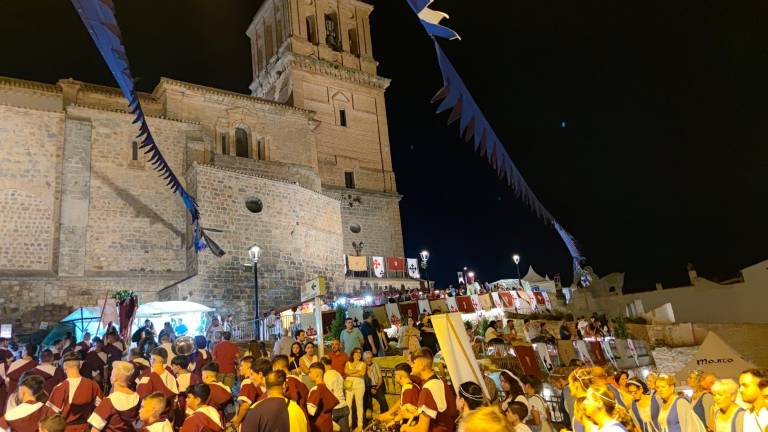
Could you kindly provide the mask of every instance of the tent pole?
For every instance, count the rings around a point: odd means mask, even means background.
[[[103,315],[109,295],[109,291],[108,290],[105,296],[105,301],[103,305],[102,306],[99,319],[99,323],[97,327],[97,329],[94,335],[92,336],[96,337],[97,336],[100,329],[103,317]]]

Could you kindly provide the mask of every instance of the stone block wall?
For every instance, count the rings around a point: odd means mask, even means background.
[[[356,253],[351,243],[363,241],[365,245],[362,254],[369,256],[404,256],[404,250],[400,217],[399,204],[400,196],[395,194],[374,193],[353,189],[333,188],[325,187],[324,194],[341,202],[343,241],[344,253],[348,255],[355,255]],[[360,225],[360,233],[354,233],[350,227],[354,224]]]
[[[210,166],[194,165],[190,174],[196,186],[197,198],[203,217],[203,226],[223,230],[212,234],[217,243],[228,253],[219,259],[206,251],[198,255],[198,275],[180,284],[178,289],[178,299],[197,301],[216,308],[222,314],[234,313],[239,320],[253,318],[254,277],[252,268],[244,265],[250,263],[247,252],[251,245],[258,244],[263,250],[259,263],[260,311],[265,312],[272,308],[299,302],[299,289],[304,283],[318,275],[324,275],[331,288],[343,283],[341,216],[338,201],[290,183],[251,176],[243,173]],[[251,196],[260,199],[263,206],[262,213],[252,213],[245,206],[245,200]]]
[[[59,166],[62,159],[62,144],[64,140],[64,115],[60,113],[0,105],[0,236],[5,244],[0,250],[0,273],[13,274],[38,271],[51,272],[54,266],[54,240],[58,231],[58,192],[60,188]]]
[[[277,161],[264,161],[219,154],[215,154],[213,164],[222,167],[252,173],[259,176],[291,182],[295,182],[303,187],[316,192],[321,192],[321,187],[320,178],[317,173],[309,167],[285,163]]]

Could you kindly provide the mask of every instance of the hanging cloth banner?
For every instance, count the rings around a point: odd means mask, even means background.
[[[562,365],[569,365],[572,359],[579,359],[575,349],[573,341],[569,340],[558,340],[557,350]]]
[[[522,370],[524,374],[539,377],[542,375],[537,358],[532,346],[526,345],[514,345],[513,349],[517,358],[520,363]]]
[[[537,305],[545,306],[546,303],[545,302],[544,297],[541,292],[535,291],[536,292],[532,292],[534,298]]]
[[[492,299],[490,294],[484,294],[479,296],[480,307],[481,306],[483,310],[489,311],[494,308],[494,303]]]
[[[418,300],[418,306],[420,313],[423,313],[432,314],[429,300]]]
[[[407,301],[399,303],[400,310],[401,312],[401,316],[405,317],[409,317],[413,319],[418,323],[419,319],[419,307],[416,301]]]
[[[463,313],[471,313],[475,312],[470,296],[459,296],[455,297],[459,310]]]
[[[596,341],[589,341],[588,344],[590,352],[590,356],[591,356],[595,364],[601,366],[607,363],[606,357],[600,342]]]
[[[550,310],[552,310],[552,306],[548,293],[545,291],[541,291],[541,293],[544,299],[545,303],[545,307]]]
[[[483,309],[481,305],[479,297],[476,293],[470,296],[471,303],[472,301],[472,306],[475,311],[482,311]]]
[[[388,319],[391,324],[396,327],[403,325],[401,317],[400,311],[396,303],[386,303],[385,307]]]
[[[460,284],[464,284],[465,282],[463,272],[457,272],[458,283]]]
[[[606,358],[611,362],[614,367],[618,368],[618,366],[615,358],[611,349],[609,341],[603,338],[600,342],[603,352]]]
[[[589,354],[589,350],[585,341],[583,340],[575,340],[575,346],[576,350],[579,356],[584,363],[589,366],[594,366],[594,362]]]
[[[409,277],[410,277],[414,279],[420,279],[420,275],[418,263],[418,260],[414,258],[408,258],[407,261],[407,265],[408,273]]]
[[[459,309],[458,304],[456,300],[458,298],[454,297],[447,297],[446,299],[446,303],[448,308],[448,312],[459,312]]]
[[[533,346],[534,350],[538,355],[546,369],[551,372],[553,369],[553,365],[549,353],[547,349],[547,343],[534,343]]]
[[[498,293],[503,301],[506,307],[508,308],[512,308],[517,309],[516,301],[516,297],[514,296],[512,291],[502,291]]]
[[[121,31],[114,13],[114,5],[112,1],[100,0],[71,0],[81,19],[115,79],[123,95],[127,99],[130,113],[134,115],[133,123],[138,125],[138,135],[135,137],[141,141],[140,147],[148,157],[148,161],[159,174],[171,191],[178,194],[190,215],[194,233],[194,246],[197,251],[207,248],[216,256],[222,256],[225,252],[208,237],[198,223],[200,215],[196,201],[185,189],[168,162],[161,152],[151,132],[134,85],[135,80],[132,76],[126,50],[123,44]]]
[[[504,178],[517,197],[524,203],[541,219],[555,228],[572,257],[575,274],[581,270],[580,265],[583,258],[577,247],[573,238],[541,203],[512,160],[504,145],[498,137],[448,58],[439,46],[436,37],[449,40],[460,39],[458,34],[453,30],[440,24],[441,20],[449,17],[445,13],[429,9],[432,0],[406,0],[413,11],[418,17],[427,34],[432,38],[443,80],[443,86],[433,98],[432,102],[441,101],[437,109],[437,113],[452,109],[448,119],[449,124],[459,119],[459,133],[467,142],[472,141],[475,150],[487,159],[500,178]]]
[[[383,257],[374,257],[376,256],[372,257],[372,264],[374,275],[379,278],[383,278],[385,276],[384,259]]]
[[[390,272],[404,272],[404,259],[397,257],[386,257],[386,265]]]
[[[639,368],[639,364],[638,353],[636,348],[632,339],[628,339],[626,340],[628,348],[634,360],[634,361]]]
[[[353,271],[368,271],[367,261],[365,256],[348,256],[349,269]]]
[[[499,292],[491,292],[491,297],[493,301],[494,307],[499,308],[503,308],[503,304],[499,296]]]

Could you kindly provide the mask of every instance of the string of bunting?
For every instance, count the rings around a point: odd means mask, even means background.
[[[579,251],[574,238],[562,226],[544,206],[527,183],[465,85],[463,81],[438,43],[437,37],[449,40],[460,39],[459,35],[453,30],[440,24],[441,19],[449,18],[447,14],[428,8],[433,0],[406,0],[433,41],[443,80],[443,87],[433,96],[432,103],[440,102],[436,110],[439,114],[451,108],[448,120],[448,125],[459,119],[459,131],[464,140],[473,142],[475,151],[487,159],[499,177],[506,180],[518,199],[522,200],[537,216],[553,226],[560,236],[573,260],[574,272],[577,281],[583,281],[581,263],[585,259]]]
[[[200,215],[196,201],[185,189],[159,149],[150,129],[134,86],[134,80],[132,76],[125,48],[122,42],[122,35],[114,13],[114,5],[112,0],[71,0],[80,17],[98,49],[113,75],[124,96],[128,101],[130,111],[135,117],[132,123],[139,125],[139,134],[135,137],[141,141],[140,147],[144,152],[152,166],[160,175],[172,192],[178,194],[191,217],[191,222],[194,227],[194,246],[197,251],[210,247],[215,256],[222,256],[225,252],[209,238],[199,224]]]

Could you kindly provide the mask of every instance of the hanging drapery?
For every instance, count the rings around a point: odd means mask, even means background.
[[[579,280],[582,273],[581,264],[584,258],[579,251],[573,238],[557,221],[538,199],[517,168],[503,145],[448,58],[437,43],[437,38],[452,40],[461,38],[454,30],[439,24],[442,19],[449,18],[447,14],[429,9],[432,0],[407,0],[408,4],[417,15],[423,27],[433,40],[439,66],[443,79],[443,87],[437,92],[432,101],[440,101],[437,113],[452,109],[448,119],[449,124],[459,119],[460,134],[467,141],[473,140],[475,150],[485,157],[501,178],[505,179],[514,192],[537,216],[553,226],[560,236],[572,258],[575,278]]]
[[[71,0],[99,51],[107,64],[124,96],[128,101],[129,110],[134,116],[133,124],[138,124],[139,131],[136,137],[141,142],[140,147],[144,152],[153,168],[158,172],[172,192],[178,194],[191,217],[191,222],[195,228],[194,233],[195,237],[194,242],[195,248],[199,251],[208,247],[215,256],[224,256],[224,251],[206,235],[203,229],[199,227],[199,213],[197,204],[194,198],[187,192],[161,152],[151,132],[134,86],[134,80],[132,76],[125,48],[122,41],[122,35],[114,13],[114,5],[112,0]]]

